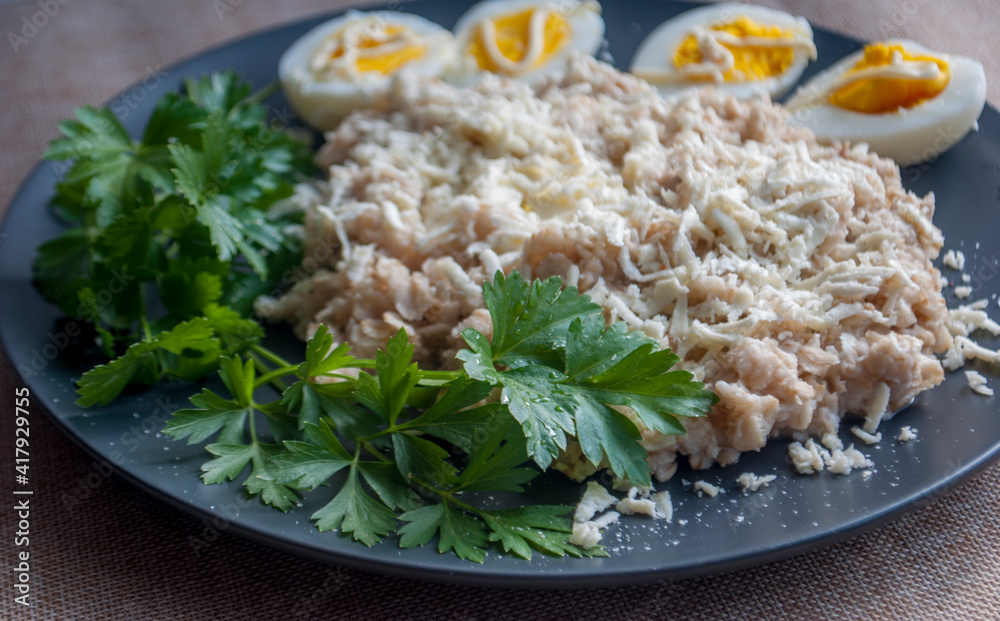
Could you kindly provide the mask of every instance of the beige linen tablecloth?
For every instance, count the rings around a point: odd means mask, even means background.
[[[725,618],[996,618],[1000,609],[1000,467],[996,466],[894,523],[840,545],[736,573],[678,583],[583,592],[511,592],[421,583],[372,575],[288,556],[223,532],[207,547],[195,552],[188,540],[201,535],[205,525],[111,476],[71,509],[59,501],[64,492],[72,494],[90,471],[91,460],[38,411],[31,417],[32,485],[38,492],[31,511],[31,609],[13,603],[12,577],[15,516],[10,509],[13,483],[13,400],[20,379],[0,361],[0,568],[0,618],[135,620],[139,619],[428,618],[438,619]],[[159,68],[244,34],[347,6],[340,1],[184,0],[175,2],[92,0],[33,0],[0,3],[0,86],[1,204],[5,207],[56,131],[56,123],[82,104],[99,104]],[[979,58],[986,66],[991,104],[1000,104],[999,6],[991,0],[968,2],[936,0],[879,1],[871,2],[768,2],[822,26],[867,40],[903,35],[934,48]],[[16,37],[32,19],[43,24],[22,41]],[[614,0],[605,0],[605,11],[614,11]],[[52,16],[35,16],[47,7]]]

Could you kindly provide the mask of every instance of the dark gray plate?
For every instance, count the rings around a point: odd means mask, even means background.
[[[80,353],[85,347],[69,338],[75,332],[60,324],[58,311],[43,301],[30,282],[30,265],[36,246],[59,232],[60,226],[46,207],[60,170],[44,162],[33,171],[13,201],[1,231],[6,234],[0,248],[0,335],[9,357],[32,391],[33,403],[43,405],[57,425],[94,456],[114,464],[119,475],[166,502],[265,545],[346,566],[412,578],[478,585],[518,587],[597,587],[677,579],[738,569],[785,557],[849,538],[938,497],[997,457],[1000,447],[1000,416],[996,400],[972,394],[962,373],[953,374],[881,428],[885,440],[875,447],[861,447],[876,463],[873,476],[793,475],[786,459],[786,441],[775,441],[758,454],[746,454],[736,466],[693,473],[684,470],[660,489],[670,489],[676,510],[673,524],[628,517],[605,536],[612,556],[602,559],[554,559],[537,555],[530,563],[491,552],[485,564],[477,565],[432,549],[400,550],[392,540],[370,549],[333,533],[318,533],[308,516],[330,497],[322,489],[311,494],[288,515],[242,498],[236,485],[204,486],[197,477],[206,455],[201,447],[174,443],[159,434],[169,412],[182,406],[199,387],[188,384],[169,385],[124,398],[103,409],[84,410],[74,405],[74,381],[87,366]],[[964,249],[976,297],[997,297],[1000,217],[1000,114],[988,107],[980,120],[980,129],[932,164],[903,170],[904,182],[917,193],[936,192],[938,211],[935,221],[946,234],[946,247]],[[293,40],[322,20],[314,19],[252,36],[205,53],[167,70],[165,75],[129,91],[111,103],[130,131],[138,135],[157,97],[179,86],[182,78],[232,67],[259,86],[276,80],[277,59]],[[606,3],[605,17],[611,55],[624,67],[644,33],[690,5],[636,1]],[[557,476],[541,478],[528,493],[536,501],[574,503],[582,488]],[[856,41],[818,30],[815,36],[821,59],[806,72],[810,74],[860,47]],[[465,4],[415,2],[404,7],[449,27],[464,10]],[[734,480],[743,471],[780,477],[763,491],[743,497]],[[722,485],[726,491],[715,499],[699,498],[681,480],[698,478]],[[915,426],[920,438],[904,445],[893,441],[902,425]],[[278,334],[279,347],[302,351],[290,336]],[[998,383],[996,370],[975,367]],[[284,99],[271,100],[281,113]],[[996,348],[996,339],[983,342]]]

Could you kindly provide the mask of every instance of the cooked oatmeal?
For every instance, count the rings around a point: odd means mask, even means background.
[[[674,474],[678,456],[686,456],[695,469],[735,462],[743,451],[759,450],[773,436],[816,437],[835,431],[846,413],[881,420],[944,379],[938,355],[953,346],[940,275],[931,263],[942,247],[942,234],[933,224],[934,196],[919,197],[902,188],[898,166],[859,147],[820,146],[808,131],[788,126],[785,110],[765,100],[740,101],[710,89],[665,99],[646,83],[591,59],[577,58],[561,80],[536,87],[488,75],[472,90],[401,75],[391,94],[388,111],[355,113],[328,136],[318,158],[330,177],[316,188],[303,188],[296,199],[306,211],[306,275],[282,298],[259,300],[259,309],[272,319],[291,321],[303,338],[323,322],[359,356],[369,356],[402,326],[408,331],[420,362],[450,366],[465,327],[492,332],[479,286],[499,269],[536,277],[559,275],[605,308],[608,320],[623,320],[681,355],[682,365],[721,397],[706,418],[685,420],[686,436],[644,435],[654,474],[663,481]]]

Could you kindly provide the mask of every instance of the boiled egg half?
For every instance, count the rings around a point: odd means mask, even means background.
[[[783,12],[750,5],[723,3],[689,10],[663,23],[650,33],[640,45],[631,63],[631,73],[650,82],[666,95],[687,88],[711,84],[740,98],[746,98],[765,93],[776,99],[787,92],[801,75],[809,60],[817,58],[812,29],[806,20]]]
[[[349,11],[343,16],[321,24],[296,41],[279,60],[279,78],[290,103],[309,125],[322,130],[331,130],[352,111],[361,108],[378,108],[382,106],[395,75],[402,71],[413,71],[425,76],[441,76],[455,59],[454,38],[448,30],[422,17],[407,13],[383,11],[367,13]]]
[[[456,82],[468,82],[481,72],[490,72],[519,78],[529,82],[536,82],[564,70],[571,54],[575,52],[592,55],[597,53],[603,43],[604,27],[600,6],[595,0],[486,0],[471,7],[455,24],[455,33],[461,62],[453,76]]]
[[[973,128],[984,107],[986,96],[986,80],[982,64],[972,59],[932,51],[912,41],[898,40],[870,44],[860,51],[846,57],[801,87],[787,105],[790,110],[790,123],[810,128],[820,140],[866,142],[871,150],[904,166],[935,158],[956,143]]]

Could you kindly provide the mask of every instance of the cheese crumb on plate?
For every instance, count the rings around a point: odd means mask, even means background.
[[[969,385],[972,390],[977,393],[986,396],[993,396],[994,392],[993,389],[987,386],[987,379],[977,371],[971,370],[964,371]]]
[[[744,492],[755,492],[764,487],[768,487],[771,482],[775,480],[777,476],[773,474],[761,476],[752,473],[744,472],[737,479],[738,484],[743,488]]]
[[[702,480],[694,481],[693,489],[697,491],[700,497],[703,493],[706,495],[713,498],[717,496],[722,491],[720,487]]]

